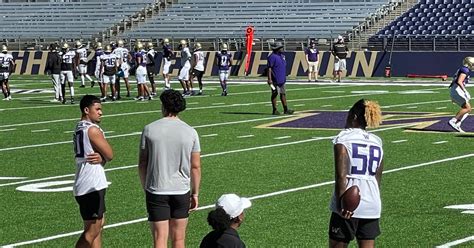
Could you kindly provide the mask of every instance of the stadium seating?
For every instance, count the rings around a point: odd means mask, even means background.
[[[90,1],[78,2],[38,2],[4,3],[0,4],[0,10],[1,16],[0,37],[4,39],[12,39],[49,38],[53,39],[70,38],[82,38],[89,39],[94,35],[104,30],[139,11],[149,4],[154,3],[154,0],[136,0],[132,1],[118,0],[107,0],[103,1],[95,0]]]
[[[440,39],[447,39],[460,38],[465,39],[474,34],[473,24],[474,18],[474,3],[470,0],[421,0],[419,3],[378,32],[371,40],[375,41],[386,36],[412,37],[420,40],[425,38],[430,40],[434,37]]]
[[[229,1],[219,0],[215,1],[207,0],[182,0],[166,10],[145,21],[136,28],[125,32],[122,37],[131,37],[144,39],[168,37],[177,38],[228,38],[243,37],[246,25],[253,25],[255,29],[255,37],[268,38],[282,38],[287,37],[296,38],[319,37],[326,38],[333,37],[350,30],[372,13],[388,2],[388,0],[362,0],[358,1],[344,0],[337,1],[329,0],[318,1],[314,0],[273,0],[235,0]]]

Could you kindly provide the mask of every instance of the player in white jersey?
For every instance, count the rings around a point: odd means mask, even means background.
[[[146,79],[147,75],[147,69],[146,67],[148,59],[147,54],[142,43],[138,42],[136,45],[136,49],[135,56],[137,67],[136,72],[136,76],[138,92],[138,98],[135,100],[144,100],[147,96],[148,100],[152,100],[152,97],[150,93],[148,88]]]
[[[130,86],[128,78],[129,78],[129,73],[130,67],[129,62],[132,58],[128,49],[124,47],[124,41],[119,39],[117,43],[118,47],[117,46],[113,51],[114,55],[115,53],[119,59],[119,71],[117,75],[116,82],[117,97],[120,98],[120,78],[123,78],[126,86],[127,92],[127,97],[130,97]]]
[[[200,43],[196,43],[194,49],[192,60],[192,66],[193,70],[191,74],[191,78],[190,82],[192,95],[194,95],[193,82],[194,78],[196,77],[198,81],[199,86],[199,90],[198,95],[202,95],[203,84],[202,83],[202,78],[204,74],[205,66],[204,68],[205,57],[203,52],[201,51],[202,47]]]
[[[8,54],[8,50],[6,45],[2,45],[2,51],[0,54],[0,82],[4,96],[4,100],[12,100],[11,96],[9,84],[8,82],[10,74],[12,73],[15,67],[15,63],[12,55]]]
[[[332,213],[329,225],[329,231],[330,247],[347,247],[348,243],[356,237],[358,242],[359,247],[375,247],[375,239],[380,233],[379,221],[381,213],[380,184],[383,168],[383,155],[382,140],[377,136],[366,131],[366,128],[377,127],[380,125],[382,118],[380,107],[377,103],[369,100],[362,99],[357,102],[354,105],[349,111],[346,123],[346,129],[340,132],[334,140],[335,166],[335,187],[330,206]],[[340,199],[346,189],[356,184],[360,191],[360,203],[353,213],[342,208]]]
[[[80,105],[82,116],[76,127],[73,140],[74,146],[76,169],[74,184],[73,189],[74,195],[79,206],[80,212],[84,225],[84,230],[76,244],[76,247],[101,247],[101,233],[105,220],[105,193],[108,186],[104,169],[106,162],[111,161],[113,157],[113,152],[111,147],[106,140],[103,132],[98,125],[101,122],[102,110],[100,99],[92,95],[86,95],[80,100]]]
[[[101,101],[105,102],[107,95],[107,87],[110,83],[112,92],[112,101],[117,100],[117,95],[115,82],[116,78],[116,74],[118,71],[119,58],[114,54],[112,53],[112,49],[110,45],[106,45],[105,53],[99,57],[101,68],[103,82],[101,86],[102,88],[102,94]]]
[[[80,75],[81,79],[81,84],[80,88],[84,88],[85,86],[85,78],[87,78],[91,83],[91,87],[93,87],[95,83],[93,79],[87,74],[88,54],[88,50],[80,41],[76,41],[76,46],[75,44],[76,50],[76,61],[77,69]]]
[[[67,80],[69,88],[70,88],[71,104],[75,103],[74,102],[74,86],[73,88],[74,78],[73,71],[75,67],[75,60],[76,54],[74,51],[70,51],[69,49],[69,45],[66,43],[64,43],[62,48],[62,52],[60,54],[62,59],[61,66],[61,74],[60,76],[63,100],[62,102],[64,105],[66,101],[65,98],[65,81]]]
[[[154,79],[155,74],[156,76],[156,65],[155,61],[156,57],[156,52],[153,47],[153,43],[148,41],[147,45],[147,49],[148,49],[146,56],[147,56],[147,62],[146,67],[148,79],[149,79],[152,89],[151,95],[154,96],[156,95],[156,85]]]
[[[178,79],[180,82],[183,89],[183,95],[187,96],[191,95],[191,89],[189,83],[189,72],[191,68],[191,64],[190,62],[191,58],[191,54],[188,47],[187,48],[187,43],[185,40],[181,40],[180,44],[181,54],[181,67],[179,73]]]

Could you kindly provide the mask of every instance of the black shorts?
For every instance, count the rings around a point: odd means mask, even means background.
[[[156,65],[148,66],[147,64],[146,68],[147,70],[147,74],[150,75],[154,76],[157,72],[157,70],[155,66]]]
[[[202,78],[202,77],[204,73],[204,71],[200,71],[196,69],[193,69],[192,74],[193,77]]]
[[[190,192],[182,195],[157,195],[146,191],[146,204],[148,215],[148,220],[152,222],[162,221],[172,219],[179,219],[188,218],[189,214],[190,200]]]
[[[330,239],[346,243],[348,243],[356,237],[358,241],[359,240],[373,240],[381,234],[379,223],[379,219],[364,219],[352,218],[348,220],[343,218],[339,215],[333,212],[330,219],[329,228],[329,237]]]
[[[105,200],[106,188],[98,191],[94,191],[87,194],[74,197],[79,205],[81,215],[83,220],[91,220],[102,219],[104,214],[106,210],[105,204]]]

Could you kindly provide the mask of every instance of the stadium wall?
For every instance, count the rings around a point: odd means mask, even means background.
[[[408,74],[439,75],[447,75],[451,76],[458,68],[461,64],[462,59],[467,56],[472,56],[472,53],[464,52],[394,52],[392,56],[392,76],[399,77],[404,77]],[[390,53],[386,52],[379,52],[375,51],[371,52],[358,51],[356,52],[349,52],[347,60],[347,76],[354,77],[383,77],[385,72],[385,67],[388,63]],[[44,73],[45,65],[47,60],[48,52],[26,51],[15,51],[11,53],[14,57],[17,65],[15,74],[35,75]],[[307,66],[305,60],[305,54],[301,51],[295,52],[285,52],[287,64],[288,75],[293,76],[302,76],[306,75]],[[270,52],[262,52],[258,51],[252,53],[250,67],[250,72],[249,76],[254,77],[261,76],[265,74],[266,59]],[[320,52],[319,74],[327,77],[331,77],[334,63],[334,58],[330,52]],[[244,65],[245,53],[241,52],[232,52],[233,56],[233,65],[231,74],[235,76],[244,76]],[[218,69],[214,64],[216,52],[205,52],[206,56],[206,68],[205,75],[218,76]],[[177,75],[179,70],[179,53],[176,53],[176,60],[172,60],[172,75]],[[156,60],[156,66],[160,68],[161,75],[161,53],[159,53]],[[89,72],[93,74],[94,65],[89,65]]]

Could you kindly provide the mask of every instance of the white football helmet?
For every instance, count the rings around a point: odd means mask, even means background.
[[[165,38],[163,41],[164,44],[167,45],[168,45],[170,41],[169,40],[168,38]]]
[[[467,67],[471,70],[474,70],[474,57],[465,57],[463,61],[463,65]]]
[[[77,48],[81,48],[82,47],[82,43],[78,40],[77,42],[76,40],[75,47]]]
[[[118,47],[124,47],[124,41],[122,40],[118,40],[117,43]]]
[[[136,49],[139,50],[143,49],[143,44],[140,42],[139,41],[136,45]]]
[[[201,49],[202,47],[200,43],[196,43],[194,46],[194,49],[197,50]]]
[[[112,52],[112,46],[108,45],[107,45],[105,49],[105,52]]]
[[[64,43],[62,47],[62,49],[67,50],[69,50],[69,45],[66,43]]]
[[[222,44],[222,49],[223,51],[227,51],[228,49],[228,48],[227,44],[223,43],[225,44]]]
[[[152,42],[148,42],[147,44],[147,48],[150,49],[154,48],[153,47],[153,43]]]
[[[2,45],[2,52],[7,52],[8,50],[7,46],[6,45]]]
[[[96,45],[96,49],[102,49],[102,43],[101,42],[97,42]]]
[[[180,43],[182,46],[188,45],[187,44],[186,40],[181,40]]]

